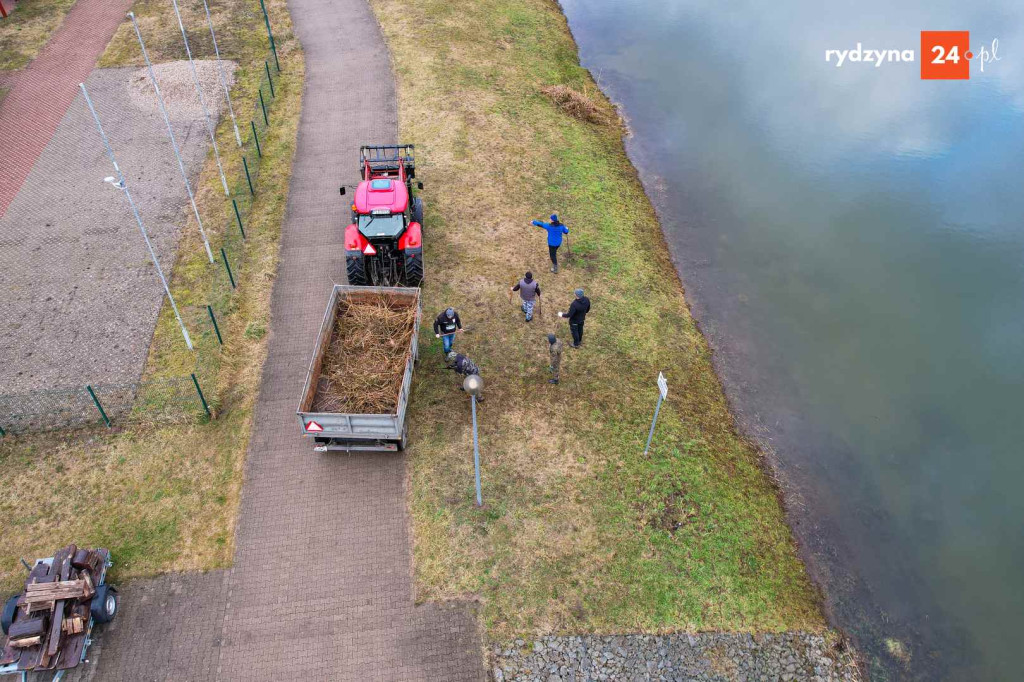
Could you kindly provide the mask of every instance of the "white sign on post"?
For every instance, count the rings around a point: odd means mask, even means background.
[[[662,372],[659,372],[657,382],[660,392],[662,400],[666,399],[668,391],[667,381]]]
[[[666,399],[668,391],[667,381],[662,372],[659,372],[657,383],[659,390],[659,395],[646,446],[643,454],[646,456],[649,450],[651,442],[662,403]]]

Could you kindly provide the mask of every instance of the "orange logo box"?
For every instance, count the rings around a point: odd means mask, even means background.
[[[969,31],[921,31],[921,79],[958,79],[965,80],[970,78],[970,61],[973,56],[970,50]]]

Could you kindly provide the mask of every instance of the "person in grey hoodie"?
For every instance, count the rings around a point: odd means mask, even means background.
[[[533,279],[532,272],[526,271],[524,278],[511,288],[510,291],[518,291],[521,299],[521,308],[525,316],[525,321],[532,321],[534,307],[541,294],[539,283]]]

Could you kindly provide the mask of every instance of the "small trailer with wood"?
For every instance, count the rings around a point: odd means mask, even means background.
[[[419,288],[334,285],[314,349],[297,413],[304,436],[312,438],[317,451],[400,451],[406,447],[407,433],[405,420],[414,366],[418,356],[418,332],[421,319]]]
[[[106,582],[107,569],[112,565],[108,549],[80,549],[72,543],[55,553],[52,558],[38,559],[30,568],[23,593],[12,597],[5,603],[0,621],[5,637],[0,655],[0,675],[19,674],[24,682],[29,672],[55,671],[53,682],[59,681],[66,671],[84,661],[94,625],[112,621],[118,610],[118,589]]]

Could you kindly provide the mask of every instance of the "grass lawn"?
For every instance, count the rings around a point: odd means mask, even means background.
[[[276,271],[279,239],[295,146],[304,66],[299,46],[293,38],[285,0],[267,1],[273,19],[282,68],[268,136],[263,141],[262,177],[246,227],[245,261],[236,273],[240,288],[228,294],[218,268],[209,264],[194,222],[184,225],[170,286],[197,342],[204,391],[214,398],[219,417],[209,422],[163,426],[139,424],[118,432],[88,431],[73,435],[49,434],[5,438],[0,443],[0,527],[0,590],[14,589],[24,574],[17,559],[48,555],[67,542],[112,548],[116,580],[171,570],[223,568],[231,563],[244,460],[265,348],[271,288]],[[247,31],[235,28],[221,53],[239,62],[233,99],[240,119],[251,112],[267,45],[261,17],[252,14],[249,0],[218,2],[217,22],[238,24],[244,18]],[[145,372],[147,377],[187,375],[197,365],[197,357],[186,350],[168,305],[160,313]],[[197,196],[214,249],[222,240],[221,230],[234,229],[211,153],[202,171]],[[147,44],[154,61],[182,58],[166,35],[180,36],[170,3],[137,2],[134,8],[154,45]],[[217,131],[229,178],[237,177],[240,160],[229,118],[225,114]],[[105,67],[137,62],[122,26],[103,58]],[[225,346],[219,350],[204,314],[206,303],[217,303]],[[198,44],[206,18],[189,17]]]
[[[67,13],[74,4],[75,0],[22,0],[6,19],[0,19],[0,71],[24,68],[38,53],[61,24]]]
[[[824,628],[818,597],[799,560],[774,489],[755,447],[737,435],[705,341],[691,317],[653,210],[624,151],[616,113],[581,66],[565,20],[554,0],[475,0],[471,2],[371,0],[392,51],[399,84],[401,141],[416,143],[418,177],[427,185],[425,319],[454,304],[468,330],[456,344],[481,366],[488,400],[479,410],[485,508],[474,507],[470,409],[454,375],[443,370],[438,347],[424,348],[411,405],[410,491],[415,543],[415,573],[419,600],[477,597],[491,638],[563,632],[657,632],[713,629],[751,631]],[[572,258],[559,275],[549,274],[544,232],[529,223],[556,210],[571,229]],[[544,293],[544,317],[526,325],[506,289],[529,268],[537,275]],[[568,326],[553,314],[567,308],[577,285],[593,300],[583,349],[568,349]],[[541,88],[566,85],[594,100],[601,124],[567,116]],[[657,372],[664,371],[671,386],[651,455],[641,456],[655,401]],[[553,330],[566,342],[561,386],[548,385],[545,335]]]

